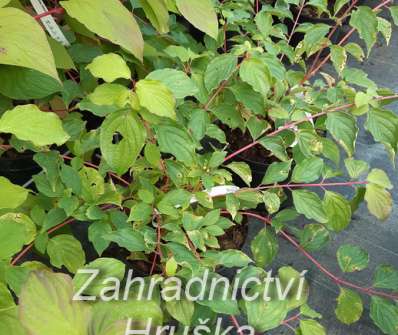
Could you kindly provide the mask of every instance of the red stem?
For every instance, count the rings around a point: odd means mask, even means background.
[[[33,16],[34,19],[38,20],[44,17],[54,14],[63,14],[65,10],[62,7],[59,7],[51,9],[46,12]]]
[[[231,315],[229,316],[233,324],[237,330],[239,335],[244,335],[242,331],[241,329],[240,331],[240,325],[238,321],[235,316]]]
[[[303,81],[302,79],[302,83],[303,83],[311,78],[329,61],[331,57],[331,53],[329,53],[328,56],[323,59],[318,66],[314,69],[311,68],[309,72],[305,75]],[[338,44],[339,46],[343,45],[356,30],[357,29],[353,28],[352,29],[348,31],[346,35],[342,38]],[[377,6],[372,9],[375,12],[386,5],[391,2],[393,2],[393,0],[385,0]]]
[[[355,106],[355,104],[351,103],[349,104],[345,104],[340,106],[328,108],[326,110],[313,115],[307,116],[300,120],[286,123],[285,125],[277,129],[272,132],[265,135],[267,137],[274,136],[286,130],[294,128],[300,124],[314,119],[321,116],[325,115],[329,113],[341,111]],[[260,140],[257,140],[241,148],[227,156],[224,160],[224,162],[229,160],[243,152],[259,144],[260,144]],[[398,94],[387,96],[382,96],[374,99],[376,101],[380,101],[398,98]]]
[[[283,321],[282,320],[282,324],[288,324],[288,323],[296,320],[300,318],[301,314],[302,313],[299,313],[295,315]]]
[[[31,243],[24,248],[13,260],[10,264],[12,265],[10,266],[14,266],[33,248],[34,244],[35,243]],[[55,226],[47,231],[48,234],[51,234],[64,227],[65,226],[75,222],[75,218],[70,218]],[[104,210],[110,209],[111,208],[115,206],[113,205],[103,205],[100,207]]]
[[[303,10],[305,6],[305,0],[302,0],[296,17],[290,34],[287,41],[287,44],[289,44],[296,30],[297,25],[300,18]],[[282,54],[280,58],[280,61],[282,61],[285,55],[286,54]]]
[[[337,29],[341,24],[341,23],[350,13],[355,6],[358,1],[359,0],[353,0],[351,4],[343,14],[336,22],[334,26],[330,32],[327,37],[328,40],[330,40],[332,36],[333,36]],[[314,67],[315,67],[319,60],[323,50],[325,49],[327,45],[324,45],[318,52],[308,72],[311,73]]]
[[[279,233],[289,242],[301,253],[308,259],[322,272],[338,285],[349,287],[355,289],[371,296],[378,296],[394,300],[398,300],[398,295],[394,294],[391,294],[375,290],[367,287],[363,287],[352,283],[338,277],[321,264],[309,253],[292,237],[282,229]],[[256,218],[262,221],[267,224],[271,224],[271,220],[258,214],[249,212],[240,212],[241,214],[252,217]],[[221,211],[224,213],[229,213],[226,211]]]

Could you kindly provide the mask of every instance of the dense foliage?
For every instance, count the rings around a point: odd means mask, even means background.
[[[376,141],[383,144],[393,163],[398,146],[398,116],[385,107],[398,98],[394,92],[377,86],[362,70],[346,64],[349,57],[361,61],[370,54],[378,38],[390,41],[393,23],[398,24],[398,7],[385,0],[373,8],[358,5],[357,1],[293,0],[262,1],[246,0],[84,0],[46,1],[51,12],[35,15],[28,0],[0,0],[0,139],[2,159],[34,153],[33,159],[41,171],[32,176],[32,184],[22,187],[0,176],[0,333],[15,335],[109,335],[125,333],[127,317],[135,320],[139,329],[150,317],[156,325],[177,323],[180,334],[204,323],[214,332],[218,315],[227,315],[236,329],[241,319],[260,333],[281,326],[297,325],[297,335],[326,335],[320,315],[306,304],[309,292],[308,282],[301,282],[304,295],[296,300],[302,270],[284,266],[277,271],[283,285],[295,279],[287,300],[222,300],[222,289],[211,299],[195,302],[185,299],[167,301],[160,291],[173,283],[160,282],[151,300],[140,301],[133,291],[126,301],[72,301],[71,296],[88,279],[77,270],[97,268],[102,272],[85,294],[100,297],[111,284],[103,278],[125,279],[127,268],[140,269],[148,279],[177,277],[184,283],[209,269],[211,278],[220,278],[220,269],[239,268],[235,280],[251,277],[264,279],[278,253],[284,253],[277,240],[283,237],[298,249],[297,257],[305,256],[341,288],[335,305],[336,318],[347,325],[359,321],[363,312],[362,296],[371,295],[370,316],[384,334],[398,335],[398,271],[389,265],[379,265],[371,288],[358,286],[329,271],[310,255],[324,247],[332,236],[348,228],[353,214],[364,200],[369,211],[381,221],[388,218],[392,209],[391,183],[385,172],[355,158],[355,143],[361,123]],[[370,255],[357,245],[341,245],[335,258],[342,272],[349,273],[365,269]],[[240,251],[242,244],[227,237],[244,234],[248,217],[265,225],[250,243],[251,256]],[[260,158],[264,171],[253,171],[252,157]],[[351,187],[355,190],[349,199],[335,190]],[[350,42],[349,37],[357,32],[365,45]],[[249,290],[253,293],[265,289],[254,282]],[[296,224],[299,215],[308,219],[304,226]],[[275,297],[278,287],[273,283],[269,293]],[[346,28],[342,38],[336,40],[344,24]],[[303,20],[305,13],[319,20]],[[88,242],[81,236],[86,226]]]

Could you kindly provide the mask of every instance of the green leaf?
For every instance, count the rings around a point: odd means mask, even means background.
[[[93,270],[98,271],[98,273],[93,280],[90,279],[92,275],[91,273],[86,273],[78,272],[73,279],[74,291],[78,293],[84,285],[90,281],[90,285],[81,293],[84,295],[99,296],[103,288],[107,286],[106,283],[107,279],[111,278],[116,278],[120,281],[122,281],[124,277],[125,273],[125,264],[117,259],[111,258],[99,258],[84,266],[81,270]]]
[[[142,124],[141,120],[132,112],[125,111],[121,111],[108,115],[101,126],[100,137],[100,146],[103,157],[109,166],[120,175],[123,175],[135,162],[145,144],[146,132],[145,128]]]
[[[334,15],[338,14],[339,12],[344,6],[345,5],[350,1],[348,0],[337,0],[334,5]]]
[[[275,136],[269,137],[265,136],[259,140],[260,143],[263,147],[272,152],[272,154],[282,161],[289,161],[289,157],[286,152],[286,149],[285,144],[283,140],[280,136]]]
[[[373,281],[373,286],[379,288],[387,289],[395,291],[398,291],[398,272],[396,269],[389,265],[380,265],[376,270]]]
[[[236,107],[235,101],[231,100],[233,101],[229,101],[218,104],[215,106],[211,107],[211,111],[216,117],[218,119],[223,123],[227,125],[231,128],[234,129],[234,128],[243,127],[244,121],[241,113]]]
[[[32,69],[14,66],[2,65],[0,68],[0,79],[2,83],[0,86],[0,93],[6,96],[17,100],[40,99],[61,91],[63,86],[55,79],[41,72]]]
[[[234,162],[226,166],[230,169],[235,173],[236,173],[249,187],[252,181],[252,173],[250,167],[247,163],[241,162]]]
[[[272,31],[273,25],[272,27],[273,23],[272,15],[266,11],[262,10],[256,15],[255,20],[258,29],[264,38],[267,38]]]
[[[252,86],[255,91],[262,94],[263,96],[267,96],[271,85],[271,81],[269,71],[265,63],[261,60],[257,58],[249,58],[244,60],[241,64],[239,73],[242,80]]]
[[[205,72],[204,81],[206,89],[211,92],[220,85],[221,82],[230,78],[237,69],[238,58],[231,54],[225,54],[216,57],[212,59],[207,68]]]
[[[117,243],[121,247],[125,248],[132,252],[145,251],[145,242],[142,234],[136,231],[129,227],[129,228],[118,229],[118,230],[107,234],[102,237],[107,240]]]
[[[140,102],[140,105],[145,108],[150,112],[159,116],[166,117],[173,119],[176,119],[175,108],[176,102],[172,92],[166,85],[159,81],[155,80],[149,80],[145,79],[138,82],[136,86],[136,92]]]
[[[341,46],[336,45],[332,45],[331,48],[331,59],[335,69],[338,74],[341,74],[345,67],[347,60],[347,56],[345,48]]]
[[[18,138],[22,140],[31,141],[34,145],[43,146],[52,144],[63,145],[69,138],[69,137],[62,127],[62,122],[56,114],[51,112],[43,112],[35,105],[21,105],[4,113],[0,119],[0,132],[9,133],[13,134]]]
[[[54,56],[55,64],[57,69],[63,69],[68,70],[72,69],[76,70],[75,64],[74,63],[66,48],[59,42],[48,36],[47,36],[50,47]]]
[[[281,182],[287,179],[288,176],[290,171],[292,161],[290,160],[286,162],[275,162],[270,165],[266,171],[265,175],[262,181],[262,184],[271,184]]]
[[[336,141],[342,146],[349,156],[353,155],[355,147],[355,142],[357,137],[358,131],[355,118],[349,114],[337,112],[338,113],[331,113],[327,115],[326,127]]]
[[[364,53],[361,47],[356,43],[347,43],[344,47],[346,51],[347,52],[353,56],[359,61],[363,61],[365,57]]]
[[[365,173],[369,170],[369,166],[367,162],[360,160],[356,160],[352,158],[348,158],[344,160],[345,166],[348,172],[349,176],[353,179],[358,179],[361,175]]]
[[[395,25],[398,26],[398,6],[389,6],[390,13],[392,18]]]
[[[226,250],[219,252],[216,253],[216,257],[218,264],[219,264],[228,268],[237,267],[241,268],[246,266],[253,261],[246,254],[239,250],[235,250],[231,249],[232,250]]]
[[[169,32],[169,15],[167,5],[165,0],[139,0],[141,4],[146,16],[159,33],[164,34]]]
[[[217,41],[218,35],[218,21],[216,13],[213,7],[212,1],[208,0],[203,0],[199,2],[195,0],[176,0],[176,4],[178,9],[185,18],[194,26],[198,29],[204,32],[210,36]]]
[[[32,16],[19,9],[8,7],[6,8],[0,8],[0,21],[2,24],[0,27],[0,38],[1,42],[0,55],[0,64],[12,65],[22,67],[33,69],[48,75],[59,81],[52,52],[48,43],[45,32]]]
[[[365,41],[368,51],[368,56],[371,49],[375,43],[377,38],[378,27],[377,16],[375,12],[369,7],[365,6],[359,6],[358,9],[351,14],[350,25],[358,30],[359,36]]]
[[[138,25],[133,16],[121,2],[117,0],[71,0],[67,1],[61,1],[60,5],[65,8],[68,14],[86,26],[90,30],[100,36],[107,39],[116,44],[119,45],[134,55],[138,59],[142,61],[144,45],[143,38]]]
[[[26,232],[25,227],[21,224],[17,224],[12,220],[1,217],[0,220],[0,236],[2,243],[0,251],[0,260],[7,260],[15,254],[22,249],[22,248],[26,243],[27,238],[26,237]]]
[[[368,114],[368,117],[365,125],[368,131],[370,131],[373,136],[376,142],[380,142],[388,146],[395,152],[397,151],[398,141],[398,116],[391,111],[375,109],[371,109]]]
[[[343,71],[342,75],[344,80],[350,83],[367,89],[370,88],[376,89],[377,88],[376,84],[372,80],[368,79],[368,75],[362,70],[355,68],[350,68],[346,67]]]
[[[398,306],[393,302],[383,298],[374,296],[371,299],[370,312],[370,316],[374,323],[382,330],[384,334],[393,335],[397,335],[398,323]]]
[[[321,223],[326,223],[328,220],[327,214],[324,211],[322,204],[322,202],[319,197],[316,193],[305,190],[295,190],[291,193],[293,194],[293,199],[294,205],[298,213],[305,215],[305,217],[309,219],[313,219]]]
[[[64,266],[72,273],[76,273],[78,269],[83,267],[85,263],[85,254],[79,241],[72,236],[64,234],[65,235],[58,235],[50,239],[47,246],[47,252],[50,258],[50,261],[53,266],[57,268]]]
[[[360,271],[364,269],[368,266],[369,260],[369,256],[367,252],[363,249],[357,246],[349,244],[345,244],[340,247],[337,252],[337,259],[340,267],[343,272],[351,272]]]
[[[295,166],[292,177],[292,181],[297,183],[301,182],[305,183],[309,183],[314,181],[318,179],[321,175],[324,165],[323,159],[317,157],[313,157],[309,158],[303,160]]]
[[[391,39],[392,33],[392,27],[391,23],[387,20],[381,17],[377,17],[378,27],[378,31],[381,32],[384,37],[386,41],[387,46],[388,45]]]
[[[173,69],[161,69],[151,72],[146,78],[146,79],[159,81],[163,83],[173,94],[176,99],[183,99],[188,96],[193,96],[198,93],[199,90],[195,82],[186,74],[182,71],[177,70]]]
[[[80,301],[75,301],[72,299],[74,292],[71,278],[64,274],[59,273],[57,274],[46,271],[38,272],[35,271],[30,274],[27,281],[23,287],[20,296],[20,301],[19,316],[23,325],[31,335],[48,335],[52,334],[65,335],[80,335],[87,334],[88,325],[91,314],[91,308]]]
[[[259,332],[264,332],[271,329],[278,327],[285,318],[287,314],[287,301],[283,300],[275,300],[267,301],[261,297],[253,301],[245,301],[246,311],[249,325],[255,328]],[[260,290],[259,288],[256,288],[256,292]],[[260,291],[260,296],[262,295]]]
[[[176,300],[166,301],[165,305],[167,310],[173,318],[182,323],[183,325],[188,326],[191,324],[192,316],[193,318],[195,306],[193,302],[187,299],[179,299],[181,300]]]
[[[301,335],[326,335],[326,331],[324,327],[321,324],[314,320],[300,320],[300,325]]]
[[[337,299],[337,306],[335,310],[335,313],[338,319],[343,323],[349,325],[356,322],[361,318],[363,311],[363,307],[362,300],[359,294],[351,290],[340,288],[340,293]]]
[[[273,214],[279,211],[280,205],[281,205],[281,201],[278,195],[275,193],[269,191],[265,191],[264,193],[263,191],[263,199],[266,209],[269,214]]]
[[[390,216],[392,209],[392,201],[391,194],[382,187],[372,184],[367,184],[366,187],[365,198],[369,211],[380,220],[386,220]]]
[[[11,209],[18,207],[24,203],[28,195],[29,191],[21,186],[11,183],[7,178],[0,176],[0,190],[1,188],[0,197],[0,209],[8,208]]]
[[[372,169],[367,178],[368,182],[390,190],[394,187],[392,185],[390,180],[386,173],[383,170],[375,168],[376,169]]]
[[[352,213],[351,212],[351,207],[349,201],[342,196],[341,194],[329,191],[326,191],[324,196],[323,207],[325,212],[328,219],[327,223],[325,223],[326,227],[332,231],[339,232],[345,229],[349,224],[351,220]]]
[[[304,228],[299,234],[299,240],[302,247],[309,251],[316,251],[324,247],[326,243],[328,243],[330,239],[330,236],[328,231],[323,225],[319,224],[307,224]]]
[[[260,231],[252,241],[250,246],[253,257],[255,262],[258,267],[264,268],[270,265],[273,261],[279,250],[279,246],[278,241],[275,235],[268,229],[265,228]]]
[[[104,81],[109,83],[114,81],[119,78],[130,79],[131,77],[131,72],[129,68],[124,60],[120,55],[113,53],[109,53],[97,57],[86,67],[93,75],[94,77],[103,79]]]
[[[244,82],[240,81],[227,88],[234,94],[237,101],[241,102],[244,106],[251,110],[254,114],[261,115],[265,115],[264,99],[262,95],[254,90],[250,85]]]
[[[195,146],[192,139],[186,131],[176,125],[163,125],[158,127],[157,132],[159,146],[161,151],[167,153],[174,155],[179,161],[183,162],[188,165],[190,165],[194,162],[195,158]]]

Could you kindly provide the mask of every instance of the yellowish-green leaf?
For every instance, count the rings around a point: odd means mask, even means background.
[[[169,32],[169,15],[166,0],[140,0],[143,9],[147,17],[159,33],[163,34]]]
[[[366,187],[365,198],[369,211],[380,220],[386,220],[390,216],[392,209],[392,201],[391,194],[382,187],[375,184],[367,184]]]
[[[120,55],[113,53],[102,55],[95,58],[86,68],[92,73],[95,78],[100,78],[109,83],[114,81],[119,78],[130,79],[131,77],[131,72],[129,68],[124,60]]]
[[[33,69],[48,75],[59,81],[52,52],[48,43],[45,32],[32,16],[18,9],[5,7],[7,8],[0,8],[0,64],[4,64],[11,65]]]
[[[335,313],[338,319],[343,323],[348,325],[357,322],[360,318],[363,312],[363,307],[362,300],[359,294],[351,290],[340,288],[340,294],[337,300],[337,308],[335,309]]]
[[[389,178],[385,172],[383,170],[375,168],[370,172],[367,178],[367,181],[373,184],[375,184],[383,188],[385,188],[391,190],[393,187]]]
[[[91,314],[91,308],[86,304],[72,299],[74,292],[71,277],[60,273],[56,274],[48,271],[35,272],[30,273],[27,281],[23,287],[20,297],[20,302],[19,315],[22,323],[30,335],[43,335],[47,334],[68,335],[86,335]]]
[[[136,86],[136,92],[140,102],[141,106],[145,108],[150,112],[159,116],[166,117],[173,119],[177,118],[176,117],[175,110],[176,101],[170,89],[161,82],[156,80],[149,80],[145,79],[138,82]]]
[[[199,1],[195,0],[176,0],[176,4],[178,9],[185,18],[194,26],[198,29],[204,32],[216,40],[217,40],[218,36],[218,19],[211,0],[203,0]]]
[[[0,7],[3,7],[7,5],[10,1],[11,0],[0,0]]]
[[[125,107],[129,100],[130,93],[127,87],[117,84],[110,83],[106,83],[95,88],[94,92],[88,95],[88,99],[93,103],[100,106],[111,106],[113,105],[119,107]]]
[[[28,190],[18,185],[12,183],[6,178],[0,176],[0,209],[7,208],[16,208],[23,204],[26,199],[28,195]]]
[[[90,30],[100,36],[107,39],[116,44],[119,45],[134,55],[139,60],[143,61],[143,54],[144,44],[142,35],[138,25],[132,13],[118,0],[71,0],[67,1],[61,1],[60,5],[65,8],[68,14],[83,24]]]
[[[0,132],[9,133],[13,134],[21,140],[30,141],[36,145],[41,146],[49,145],[53,144],[62,145],[69,139],[69,135],[65,131],[62,126],[62,122],[56,114],[51,112],[43,112],[35,105],[21,105],[4,113],[0,119]]]

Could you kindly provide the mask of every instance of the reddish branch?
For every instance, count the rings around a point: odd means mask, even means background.
[[[329,113],[341,111],[355,106],[354,102],[349,104],[347,104],[335,107],[332,107],[325,110],[316,114],[310,115],[300,120],[286,123],[285,125],[277,129],[272,132],[265,135],[267,137],[271,137],[276,135],[286,130],[293,129],[299,125],[299,124],[313,120],[317,118],[325,115]],[[261,138],[241,148],[227,156],[224,160],[224,162],[229,160],[243,152],[261,143]],[[398,98],[398,94],[387,96],[378,97],[373,100],[380,101]]]
[[[327,37],[329,41],[337,30],[339,26],[341,26],[342,21],[344,21],[351,12],[356,5],[358,1],[359,0],[353,0],[351,4],[345,11],[341,17],[337,20],[334,26],[330,32]],[[322,46],[322,47],[318,52],[308,72],[311,73],[314,68],[317,64],[319,60],[323,50],[327,47],[327,43]]]
[[[34,16],[34,19],[38,20],[44,17],[55,14],[63,14],[65,10],[61,7],[57,7],[49,10],[48,11]]]
[[[28,245],[14,258],[10,264],[13,266],[17,264],[33,247],[35,243],[32,243]],[[51,234],[72,223],[75,222],[75,218],[68,218],[68,219],[61,223],[55,226],[47,231],[47,234]],[[103,205],[102,204],[101,209],[106,210],[114,207],[114,205]]]
[[[298,12],[296,17],[291,31],[288,38],[287,43],[288,44],[289,44],[292,38],[296,31],[297,26],[303,10],[305,6],[305,0],[302,0],[298,10]],[[282,54],[280,58],[280,61],[282,61],[285,55],[286,54]]]
[[[240,325],[238,321],[235,316],[231,315],[229,316],[234,326],[237,330],[239,335],[244,335],[241,329],[240,330]]]
[[[323,273],[327,276],[335,283],[340,286],[345,286],[354,289],[371,296],[378,296],[394,300],[398,300],[398,294],[391,294],[375,290],[371,288],[367,287],[363,287],[345,280],[337,276],[331,272],[325,267],[320,263],[309,253],[292,237],[287,233],[282,230],[278,233],[282,236],[289,242],[301,253],[309,260]],[[267,218],[255,213],[247,212],[239,212],[243,215],[249,216],[257,219],[267,224],[271,224],[271,219]]]
[[[329,53],[328,56],[323,59],[318,65],[313,68],[312,68],[306,73],[302,82],[303,83],[311,78],[329,61],[331,57],[331,53]],[[351,28],[346,34],[340,41],[337,46],[342,46],[356,30],[355,28]],[[393,2],[393,0],[386,0],[381,3],[375,7],[373,9],[374,13],[388,4]]]

